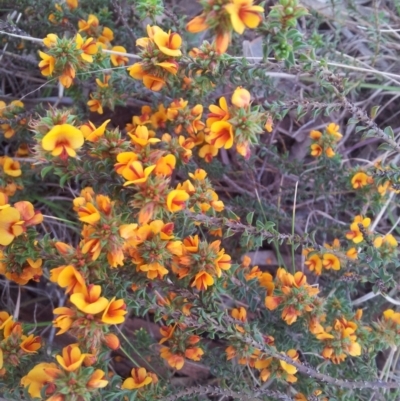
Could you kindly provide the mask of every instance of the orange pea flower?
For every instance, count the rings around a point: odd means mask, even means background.
[[[146,73],[145,72],[143,69],[143,65],[140,63],[136,63],[126,69],[128,70],[130,76],[135,79],[140,80],[142,80]]]
[[[209,27],[207,23],[206,22],[206,18],[203,14],[199,16],[197,16],[190,21],[189,22],[186,26],[186,30],[191,33],[197,33],[201,32],[205,30]]]
[[[114,35],[113,31],[109,28],[108,27],[104,27],[102,31],[100,36],[98,37],[98,41],[106,46],[110,44],[110,42],[114,39]]]
[[[61,125],[56,125],[43,137],[42,142],[42,146],[44,150],[51,151],[52,156],[58,156],[65,161],[68,157],[76,157],[76,149],[78,149],[83,145],[84,141],[84,137],[81,131],[77,128],[69,124],[59,124]]]
[[[322,261],[323,266],[327,269],[340,270],[340,261],[338,257],[333,254],[329,253],[325,253],[324,255],[323,253],[323,263]]]
[[[170,351],[168,347],[163,347],[160,352],[160,354],[161,358],[166,359],[169,365],[177,370],[181,370],[183,366],[185,361],[184,357],[182,355],[174,354]]]
[[[215,261],[215,267],[218,277],[220,277],[222,273],[221,270],[229,270],[231,267],[231,258],[227,253],[226,255],[224,250],[218,251],[218,255]]]
[[[30,202],[26,201],[15,202],[14,206],[20,213],[21,219],[24,223],[23,226],[26,227],[39,224],[43,222],[43,216],[41,212],[34,210],[34,207]]]
[[[146,386],[153,382],[153,380],[152,376],[148,374],[145,368],[133,368],[131,371],[131,377],[128,378],[123,381],[121,388],[124,389],[132,390],[137,389]]]
[[[90,142],[97,142],[104,134],[106,127],[111,120],[109,119],[105,121],[97,128],[95,126],[92,122],[88,121],[87,123],[80,126],[80,129],[83,134],[85,139]]]
[[[315,254],[311,256],[305,261],[305,265],[307,265],[310,271],[314,271],[316,275],[320,275],[322,271],[322,261],[319,255],[317,254]]]
[[[206,121],[207,126],[210,127],[214,122],[227,120],[230,118],[229,109],[225,97],[221,97],[219,100],[219,106],[215,105],[210,105],[209,108],[210,112],[207,117],[208,117]]]
[[[84,292],[86,287],[84,278],[80,272],[76,270],[74,266],[70,265],[66,265],[58,274],[50,276],[51,281],[56,281],[59,286],[66,289],[66,293]],[[53,268],[52,272],[55,270]]]
[[[89,389],[95,389],[102,388],[106,386],[107,386],[108,382],[107,380],[104,380],[105,374],[105,372],[99,369],[96,369],[92,374],[89,379],[89,380],[85,386]]]
[[[104,311],[101,319],[103,323],[112,324],[119,324],[125,322],[125,315],[127,314],[126,307],[124,300],[119,298],[117,301],[115,296],[108,304]]]
[[[84,222],[85,223],[92,225],[96,224],[100,219],[101,218],[100,213],[95,206],[91,203],[86,203],[86,204],[79,207],[77,212],[79,217],[79,220]]]
[[[207,144],[205,144],[200,148],[198,153],[199,155],[199,157],[204,158],[206,162],[211,162],[214,156],[215,157],[218,153],[218,148],[214,146]]]
[[[65,371],[71,372],[75,371],[80,368],[87,354],[82,354],[80,348],[75,344],[63,348],[62,352],[62,356],[58,355],[56,357],[57,362],[62,366]]]
[[[130,136],[133,143],[142,147],[146,146],[148,144],[152,144],[160,142],[160,139],[150,137],[150,133],[147,127],[143,125],[139,125],[135,130],[133,133],[129,133],[129,137]]]
[[[228,149],[232,147],[234,138],[233,127],[229,122],[225,121],[217,121],[212,124],[210,131],[206,136],[206,142],[217,148],[223,148]]]
[[[32,369],[21,379],[21,383],[25,388],[28,387],[28,392],[32,398],[41,398],[41,389],[46,385],[54,381],[54,378],[61,372],[54,363],[40,363]],[[52,373],[52,376],[47,372]]]
[[[322,133],[319,131],[315,130],[311,130],[310,135],[309,133],[310,138],[316,141],[317,141],[322,138]]]
[[[93,58],[92,56],[96,54],[98,51],[98,46],[95,41],[94,38],[89,38],[83,39],[79,32],[76,36],[75,40],[76,44],[76,48],[82,51],[82,54],[79,56],[85,61],[91,63],[93,62]]]
[[[311,147],[311,155],[315,157],[320,157],[323,151],[322,147],[318,144],[312,144]]]
[[[359,189],[372,183],[373,183],[373,178],[365,173],[363,172],[358,172],[352,177],[351,182],[352,185],[354,189]]]
[[[174,57],[178,57],[182,54],[179,48],[181,47],[182,41],[181,36],[175,32],[170,32],[166,33],[160,29],[155,33],[153,38],[154,42],[162,53],[166,55]]]
[[[109,333],[104,336],[104,342],[107,347],[113,350],[115,350],[119,349],[120,345],[120,341],[118,337],[114,334],[113,333]]]
[[[83,20],[78,21],[79,32],[83,31],[87,31],[93,27],[95,27],[94,28],[99,26],[99,21],[97,17],[95,15],[91,14],[90,14],[87,21]]]
[[[78,0],[66,0],[66,4],[67,4],[70,10],[73,10],[77,8],[78,6]]]
[[[121,66],[125,65],[129,62],[129,58],[125,56],[116,54],[110,54],[110,59],[113,66]],[[112,47],[111,51],[119,52],[120,53],[125,53],[127,52],[125,48],[122,46],[115,46],[113,47]]]
[[[41,338],[37,336],[34,336],[34,334],[31,334],[23,340],[21,344],[20,343],[20,348],[24,351],[28,353],[36,353],[39,348],[40,350],[41,346]]]
[[[167,198],[166,203],[168,211],[172,212],[174,213],[184,209],[186,206],[186,202],[189,198],[190,196],[186,191],[182,190],[173,190],[168,194]]]
[[[174,75],[176,75],[178,71],[179,65],[177,62],[173,61],[163,61],[165,62],[155,63],[155,65],[160,67],[164,69],[170,73]]]
[[[202,356],[203,356],[204,352],[200,347],[195,347],[191,348],[187,348],[185,351],[185,357],[194,361],[200,361]]]
[[[215,42],[217,52],[220,54],[221,54],[225,53],[228,47],[231,40],[231,33],[229,32],[222,32],[217,34]]]
[[[144,184],[147,180],[149,176],[156,166],[154,165],[144,168],[141,162],[137,161],[133,161],[122,171],[122,175],[127,181],[123,185],[125,186],[133,184],[137,185]]]
[[[167,177],[171,176],[176,164],[176,158],[173,154],[169,154],[167,155],[162,157],[157,161],[156,166],[154,171],[156,175],[162,175]]]
[[[20,212],[16,208],[12,207],[8,207],[0,210],[0,245],[6,246],[10,244],[14,239],[16,237],[22,234],[24,230],[23,227],[23,222],[21,219]]]
[[[103,109],[102,102],[97,99],[93,98],[93,96],[94,95],[90,94],[91,100],[88,101],[87,104],[91,112],[96,112],[99,114],[103,114],[104,110]]]
[[[17,177],[21,176],[22,172],[20,167],[20,163],[18,161],[14,161],[12,158],[5,156],[3,162],[3,170],[5,174],[13,177]]]
[[[214,284],[214,280],[212,276],[208,273],[204,271],[200,271],[202,272],[197,273],[191,285],[191,287],[197,286],[196,287],[199,291],[206,290],[207,290],[208,286],[212,286]]]
[[[154,263],[143,264],[138,267],[139,272],[140,271],[147,272],[147,277],[152,280],[158,278],[162,279],[165,275],[169,273],[168,269],[167,269],[161,264],[157,262],[152,262]]]
[[[334,123],[329,123],[327,127],[326,128],[327,133],[335,138],[337,141],[341,139],[342,138],[342,134],[339,132],[340,126]]]
[[[147,74],[143,76],[143,83],[145,87],[151,90],[156,92],[161,90],[164,87],[165,83],[164,79],[148,74]]]
[[[42,75],[45,76],[50,76],[54,73],[55,63],[56,61],[54,57],[46,54],[46,53],[39,51],[39,54],[42,59],[43,60],[39,62],[39,67]]]
[[[57,333],[56,335],[60,335],[67,332],[71,327],[73,323],[74,322],[73,317],[76,313],[71,309],[67,307],[58,307],[53,310],[54,315],[60,315],[53,320],[53,326],[60,329]]]
[[[76,72],[73,66],[68,64],[64,69],[62,73],[59,77],[59,81],[65,88],[69,88],[72,84],[76,74]]]
[[[105,298],[100,296],[101,292],[101,286],[92,284],[85,288],[84,292],[80,293],[76,292],[70,296],[70,302],[83,312],[89,314],[96,314],[102,312],[108,305],[108,300]]]
[[[355,244],[362,242],[364,238],[359,226],[360,223],[364,228],[368,228],[371,222],[371,218],[364,218],[360,215],[357,215],[354,219],[353,223],[350,226],[350,231],[346,233],[346,238],[353,241]]]
[[[229,14],[231,19],[231,23],[235,31],[242,35],[246,27],[251,28],[255,28],[259,25],[262,20],[262,16],[263,15],[259,14],[264,12],[263,6],[257,6],[252,4],[254,0],[234,0],[229,4],[225,5],[225,9]]]
[[[245,89],[241,87],[237,87],[239,88],[236,88],[232,96],[231,100],[232,104],[236,106],[236,107],[243,108],[248,107],[250,104],[251,97],[250,92]]]

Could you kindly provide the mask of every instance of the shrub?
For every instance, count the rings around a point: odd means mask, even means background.
[[[269,3],[250,0],[201,0],[197,5],[156,0],[116,1],[66,0],[58,5],[48,0],[17,0],[0,25],[4,45],[0,116],[2,147],[0,183],[0,274],[4,275],[2,309],[0,313],[0,379],[2,396],[7,400],[44,399],[51,401],[118,400],[347,400],[398,399],[397,366],[400,353],[400,301],[396,299],[399,281],[397,194],[400,190],[397,130],[390,127],[397,121],[381,91],[396,91],[399,76],[390,71],[395,30],[377,28],[384,21],[398,21],[398,5],[366,16],[355,6],[347,11],[361,28],[370,41],[357,50],[348,48],[341,35],[349,35],[351,29],[313,9],[291,0]],[[352,60],[360,50],[367,54],[361,62]]]

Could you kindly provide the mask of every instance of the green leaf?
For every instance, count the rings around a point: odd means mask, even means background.
[[[359,119],[353,117],[348,120],[348,125],[357,124],[359,121]]]
[[[362,131],[366,129],[366,127],[362,126],[357,126],[356,125],[355,130],[357,133]]]
[[[53,169],[53,166],[51,165],[49,166],[47,166],[42,169],[40,175],[41,173],[41,178],[44,179],[47,174]]]
[[[374,119],[375,118],[380,107],[380,105],[376,105],[378,106],[373,106],[371,109],[370,115],[371,119]]]
[[[228,238],[234,235],[236,233],[230,228],[228,228],[224,234],[224,238]]]
[[[389,136],[392,139],[394,139],[395,136],[393,131],[391,127],[389,126],[384,129],[385,134]]]
[[[382,143],[378,148],[378,150],[391,151],[393,150],[393,146],[387,143]]]
[[[246,219],[247,223],[250,225],[251,225],[253,220],[254,214],[254,212],[251,212],[247,214]]]
[[[238,221],[239,221],[239,217],[232,211],[233,210],[227,209],[228,218],[231,219]]]
[[[275,226],[275,223],[270,221],[269,221],[265,223],[264,226],[264,230],[269,231]]]
[[[256,228],[259,230],[264,230],[264,224],[261,220],[257,220],[256,223]]]
[[[65,184],[68,180],[69,179],[69,175],[67,174],[63,175],[60,179],[60,187],[63,188]]]

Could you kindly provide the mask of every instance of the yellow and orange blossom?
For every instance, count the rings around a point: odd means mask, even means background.
[[[84,137],[82,132],[77,128],[69,124],[59,124],[61,125],[56,125],[43,137],[42,142],[42,146],[45,151],[50,151],[53,156],[58,156],[65,161],[68,157],[76,157],[76,149],[78,149],[83,145],[84,141]]]
[[[83,361],[87,354],[82,354],[80,348],[75,344],[63,348],[62,352],[62,356],[58,355],[56,357],[57,361],[62,368],[68,372],[72,372],[80,368],[83,362]]]
[[[253,0],[232,0],[231,3],[226,5],[225,8],[229,14],[231,19],[232,28],[238,33],[242,35],[246,27],[251,28],[255,28],[259,25],[262,20],[262,14],[264,10],[262,6],[253,5]]]
[[[140,388],[148,385],[153,382],[153,376],[156,376],[155,375],[148,373],[145,368],[133,368],[131,371],[131,377],[128,378],[123,381],[121,388],[123,389],[127,389],[132,390]]]

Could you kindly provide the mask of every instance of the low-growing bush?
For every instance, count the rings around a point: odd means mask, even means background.
[[[0,104],[0,268],[2,292],[0,318],[0,393],[5,400],[42,399],[50,401],[133,400],[393,400],[399,399],[400,321],[397,194],[400,190],[397,96],[400,75],[396,73],[399,4],[388,1],[378,4],[326,4],[325,9],[308,1],[201,0],[197,2],[150,0],[66,0],[56,4],[49,0],[17,0],[1,6],[0,34],[2,38]]]

